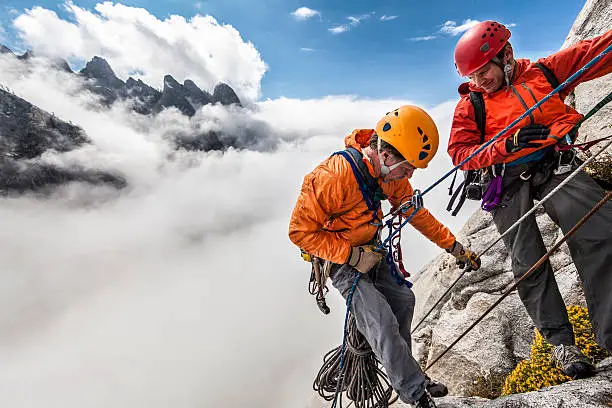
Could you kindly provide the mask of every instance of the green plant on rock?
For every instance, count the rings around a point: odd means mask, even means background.
[[[532,391],[548,386],[557,385],[570,380],[551,360],[553,346],[546,342],[536,329],[536,335],[531,347],[530,359],[521,361],[506,379],[503,388],[502,395],[507,395]],[[570,306],[568,310],[569,319],[573,327],[577,345],[587,357],[595,363],[599,362],[609,355],[607,351],[596,344],[593,335],[587,309],[580,306]]]

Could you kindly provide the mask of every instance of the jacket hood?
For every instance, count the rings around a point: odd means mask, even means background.
[[[363,148],[367,147],[369,144],[371,136],[375,133],[375,129],[355,129],[350,135],[345,138],[345,148],[351,147],[355,148],[361,152]]]

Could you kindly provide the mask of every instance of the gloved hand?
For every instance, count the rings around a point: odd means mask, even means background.
[[[472,270],[478,270],[481,265],[481,260],[478,258],[476,253],[469,249],[465,249],[461,243],[456,240],[451,248],[446,249],[446,251],[454,256],[457,260],[457,264],[460,268],[464,268],[468,264],[470,265]]]
[[[547,139],[550,133],[550,130],[547,126],[539,124],[535,124],[531,125],[528,125],[518,130],[512,138],[507,138],[505,143],[506,151],[509,153],[513,153],[518,151],[523,148],[530,148],[539,147],[540,143],[534,143],[534,141],[543,140]]]
[[[369,272],[372,268],[378,264],[382,258],[382,254],[376,251],[376,246],[372,245],[364,245],[362,246],[352,247],[347,264],[351,266],[361,273],[365,273]]]

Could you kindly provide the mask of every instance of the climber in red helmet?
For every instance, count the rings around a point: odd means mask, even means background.
[[[448,148],[448,152],[455,164],[460,163],[487,141],[491,139],[578,70],[612,44],[612,31],[569,47],[533,63],[526,59],[516,59],[510,42],[511,32],[503,25],[494,21],[485,21],[474,26],[461,37],[455,49],[455,62],[458,73],[471,79],[459,87],[461,98],[455,110]],[[568,177],[577,166],[574,151],[554,148],[577,138],[575,132],[570,132],[583,116],[562,101],[578,84],[612,72],[612,52],[603,58],[577,80],[534,110],[523,120],[464,165],[463,170],[487,171],[490,182],[479,182],[484,194],[483,208],[492,212],[494,223],[502,234],[532,207],[534,199],[541,199]],[[607,202],[567,243],[582,283],[597,343],[612,351],[612,202]],[[575,344],[574,334],[550,262],[546,262],[518,286],[520,297],[533,321],[546,340],[554,345],[553,357],[567,375],[578,379],[594,373],[594,366]],[[604,197],[604,190],[584,172],[580,172],[543,205],[548,215],[566,233],[592,208]],[[514,277],[520,277],[545,254],[546,250],[535,216],[531,215],[514,230],[504,237],[504,243],[510,253]],[[488,194],[494,178],[502,190]]]

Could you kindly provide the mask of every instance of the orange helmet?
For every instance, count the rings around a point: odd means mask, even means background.
[[[437,128],[433,120],[425,111],[418,107],[411,105],[404,105],[393,111],[386,114],[378,123],[376,127],[376,132],[379,138],[393,146],[404,158],[408,162],[417,168],[426,168],[428,164],[436,154],[439,144],[439,136]]]

